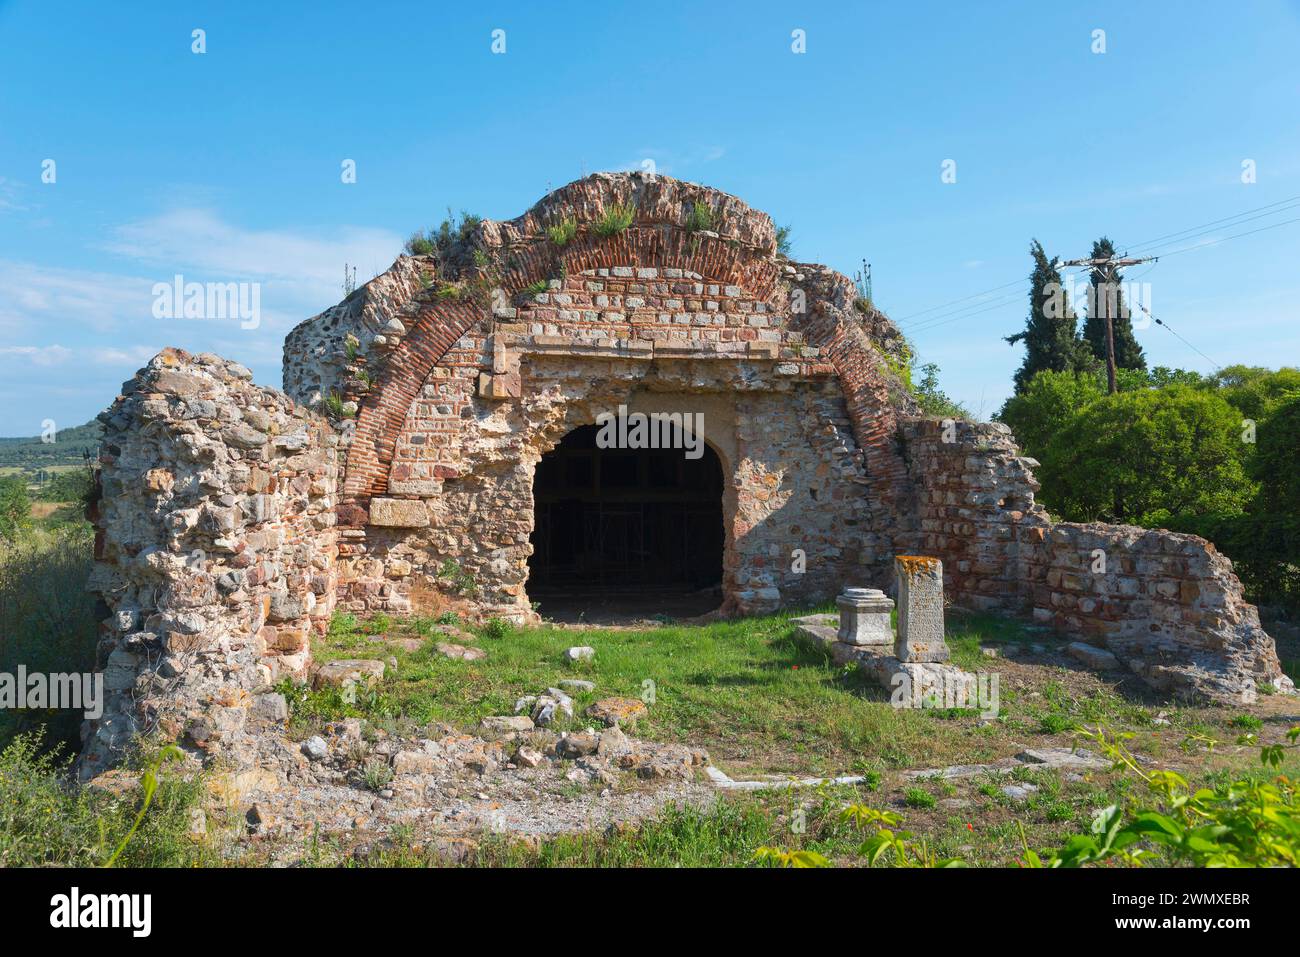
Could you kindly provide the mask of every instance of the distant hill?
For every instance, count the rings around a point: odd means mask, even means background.
[[[84,452],[88,450],[91,456],[96,455],[103,433],[103,425],[93,420],[80,426],[58,430],[52,443],[43,442],[40,436],[8,438],[0,438],[0,471],[11,471],[15,469],[27,472],[34,472],[44,469],[83,465]]]

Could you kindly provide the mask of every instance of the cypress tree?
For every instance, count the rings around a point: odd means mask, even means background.
[[[1023,341],[1026,347],[1025,357],[1014,378],[1016,395],[1023,393],[1033,376],[1042,371],[1078,371],[1091,365],[1086,352],[1077,335],[1077,319],[1062,284],[1059,271],[1047,256],[1040,242],[1034,238],[1029,251],[1035,263],[1031,276],[1030,309],[1025,331],[1004,338],[1011,344]]]
[[[1105,308],[1111,309],[1116,367],[1143,371],[1147,368],[1144,354],[1134,335],[1130,316],[1119,285],[1108,291],[1105,287],[1105,275],[1101,270],[1095,269],[1091,272],[1091,300],[1082,336],[1094,357],[1104,362],[1106,358],[1106,337]],[[1094,243],[1091,256],[1095,259],[1111,258],[1115,253],[1114,245],[1106,236]]]

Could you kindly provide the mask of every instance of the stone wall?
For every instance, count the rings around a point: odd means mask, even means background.
[[[1257,609],[1244,600],[1242,587],[1228,559],[1200,537],[1166,531],[1101,524],[1055,523],[1033,499],[1039,487],[1030,470],[1036,462],[1021,456],[1006,426],[910,418],[899,429],[916,491],[921,550],[944,560],[946,591],[955,602],[976,609],[1017,613],[1106,648],[1152,687],[1178,695],[1248,703],[1255,700],[1260,683],[1290,691],[1291,683],[1281,670],[1273,640],[1261,629]]]
[[[124,385],[121,397],[100,417],[106,428],[100,459],[100,500],[96,508],[96,564],[89,586],[103,596],[109,616],[102,625],[100,656],[108,699],[102,719],[86,724],[81,773],[87,778],[117,759],[135,733],[154,729],[196,753],[251,767],[257,724],[284,720],[284,698],[267,692],[280,678],[304,679],[310,660],[310,635],[325,631],[334,605],[337,438],[325,420],[276,391],[254,386],[248,369],[210,354],[195,356],[169,348]]]
[[[479,613],[522,620],[532,616],[525,588],[532,518],[531,474],[539,458],[569,431],[622,404],[666,402],[682,412],[737,394],[710,440],[745,449],[727,458],[723,610],[741,614],[827,598],[849,579],[887,584],[893,548],[913,534],[905,464],[897,452],[895,414],[913,406],[892,370],[902,358],[903,341],[884,315],[860,302],[852,281],[825,267],[778,257],[770,217],[715,189],[641,174],[597,174],[554,191],[516,220],[480,222],[451,263],[407,256],[344,303],[295,329],[286,345],[285,387],[304,400],[335,390],[357,414],[340,428],[346,463],[340,514],[341,599],[350,610],[404,612],[445,561],[459,565],[480,587]],[[601,235],[595,224],[613,203],[636,205],[632,224],[617,235]],[[577,234],[562,246],[550,241],[546,228],[571,219]],[[711,210],[709,229],[690,229],[686,221],[701,204]],[[804,575],[791,570],[796,548],[808,558]],[[341,360],[341,334],[358,343]]]
[[[388,496],[370,498],[367,528],[341,530],[344,553],[340,602],[348,609],[400,611],[412,586],[435,577],[443,562],[452,560],[480,586],[480,613],[521,621],[533,618],[525,592],[533,517],[533,472],[540,458],[572,430],[625,403],[631,412],[701,413],[705,439],[717,454],[724,471],[724,611],[751,614],[797,603],[830,600],[843,582],[861,578],[867,565],[873,580],[887,581],[892,552],[875,526],[887,518],[873,505],[841,391],[833,380],[765,379],[747,362],[630,361],[621,357],[574,359],[562,353],[526,354],[520,363],[530,387],[519,402],[498,403],[455,388],[469,414],[461,417],[447,401],[454,371],[432,380],[413,409],[401,439],[413,449],[431,448],[442,461],[427,473],[407,480],[406,460],[398,459]],[[803,550],[807,569],[793,570],[793,549]]]
[[[403,309],[423,286],[422,276],[427,274],[433,263],[425,257],[399,256],[390,268],[363,285],[341,302],[315,317],[299,324],[286,336],[283,363],[283,385],[285,393],[302,404],[314,409],[324,396],[334,393],[346,400],[355,400],[354,372],[364,365],[364,356],[385,351],[407,331],[401,317]],[[347,343],[350,337],[356,344],[350,349]]]

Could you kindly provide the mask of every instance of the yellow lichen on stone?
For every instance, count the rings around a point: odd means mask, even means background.
[[[939,559],[927,556],[896,556],[896,561],[900,567],[910,575],[934,570],[939,563]]]

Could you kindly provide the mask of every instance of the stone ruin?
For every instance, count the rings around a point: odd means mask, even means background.
[[[877,589],[848,587],[836,602],[839,614],[816,614],[793,619],[799,639],[827,651],[835,664],[852,665],[883,688],[893,691],[892,700],[905,707],[922,707],[930,695],[943,706],[964,707],[976,700],[977,677],[948,663],[950,653],[945,640],[942,562],[935,558],[924,556],[897,556],[895,566],[899,599],[896,631],[890,621],[894,602]]]
[[[339,304],[294,328],[285,340],[283,393],[257,386],[237,362],[167,349],[139,371],[105,413],[93,587],[105,600],[100,656],[111,698],[103,718],[85,727],[87,770],[108,764],[134,732],[155,729],[201,753],[253,765],[259,728],[283,720],[271,684],[308,673],[311,635],[323,633],[333,611],[406,613],[435,609],[450,580],[469,584],[456,599],[469,615],[530,623],[543,588],[703,588],[726,616],[832,601],[846,585],[877,590],[850,596],[868,609],[905,582],[895,581],[894,556],[919,553],[942,562],[948,599],[965,608],[1019,615],[1102,646],[1157,690],[1248,703],[1264,683],[1289,691],[1273,645],[1226,559],[1202,538],[1160,530],[1055,522],[1033,501],[1038,485],[1006,426],[924,418],[895,372],[907,361],[903,337],[843,274],[780,255],[772,219],[732,195],[665,176],[599,173],[551,192],[516,220],[477,222],[452,248],[403,257]],[[669,451],[600,448],[594,425],[615,412],[702,425],[698,459]],[[630,225],[609,228],[606,212],[631,209]]]

